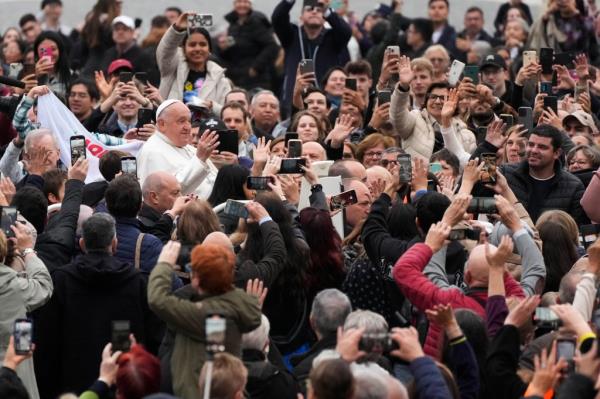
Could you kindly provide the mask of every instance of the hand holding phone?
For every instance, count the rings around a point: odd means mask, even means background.
[[[74,165],[76,161],[80,158],[86,159],[86,151],[85,136],[81,135],[70,136],[71,165]]]
[[[334,211],[345,208],[358,202],[357,197],[355,190],[351,190],[343,192],[337,195],[332,196],[330,200],[330,211]]]
[[[33,321],[29,319],[20,318],[15,320],[13,328],[13,336],[14,348],[15,354],[19,355],[24,356],[28,355],[33,349]]]
[[[120,320],[118,321],[112,321],[111,325],[112,329],[111,339],[113,352],[119,351],[124,352],[128,352],[130,348],[131,344],[129,336],[131,332],[130,329],[130,320]]]

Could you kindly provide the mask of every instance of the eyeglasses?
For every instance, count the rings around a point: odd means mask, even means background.
[[[399,164],[397,160],[391,160],[383,159],[380,161],[380,165],[387,168],[390,165],[394,166]]]
[[[368,157],[381,158],[381,157],[383,153],[382,151],[369,151],[364,153],[364,157]]]
[[[440,95],[429,95],[428,99],[434,101],[438,100],[444,102],[446,98],[446,96]]]
[[[569,165],[573,165],[577,164],[577,165],[581,166],[589,164],[590,163],[586,160],[576,160],[574,159],[569,162]]]
[[[319,5],[315,6],[307,6],[303,8],[303,11],[306,12],[313,12],[311,11],[319,12],[323,12],[324,9],[323,6]]]

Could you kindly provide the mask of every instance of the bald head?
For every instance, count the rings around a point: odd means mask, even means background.
[[[151,174],[145,179],[142,188],[143,199],[144,203],[157,211],[157,212],[162,213],[172,208],[175,201],[181,194],[181,185],[173,175],[163,171],[159,171]]]
[[[385,168],[381,166],[376,165],[371,167],[366,170],[368,186],[372,187],[374,182],[381,180],[385,184],[391,184],[393,178],[391,173]]]
[[[485,245],[477,245],[471,252],[467,261],[465,271],[465,282],[471,287],[487,287],[489,279],[489,267],[485,255]],[[497,248],[489,243],[490,253],[493,254],[496,252]]]
[[[302,157],[310,159],[311,162],[322,161],[327,160],[326,152],[322,145],[314,141],[309,141],[311,142],[306,142],[302,144]]]
[[[349,180],[345,188],[347,190],[355,190],[357,199],[357,203],[346,208],[346,221],[349,226],[354,227],[367,217],[370,210],[370,206],[373,200],[369,189],[366,184],[358,180]]]
[[[216,231],[218,232],[213,232],[207,235],[202,243],[203,244],[211,244],[220,246],[232,251],[233,252],[234,250],[232,242],[226,234]]]

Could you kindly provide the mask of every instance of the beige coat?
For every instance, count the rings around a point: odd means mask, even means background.
[[[435,141],[435,133],[433,127],[435,121],[427,111],[409,110],[410,93],[401,91],[396,88],[393,93],[391,100],[390,116],[396,137],[401,141],[401,147],[408,153],[414,156],[420,156],[430,160],[432,154]],[[457,133],[457,138],[466,152],[472,153],[476,147],[476,141],[474,135],[459,118],[453,118],[452,123]]]
[[[559,43],[564,43],[567,39],[566,35],[557,27],[554,15],[548,15],[546,20],[542,17],[535,21],[531,28],[525,48],[539,51],[540,48],[552,48],[556,51],[561,52]]]
[[[160,72],[161,80],[159,89],[161,96],[165,99],[173,99],[182,100],[185,81],[188,77],[190,70],[181,47],[187,33],[186,31],[180,32],[176,31],[172,25],[168,30],[163,37],[160,42],[157,49],[157,61]],[[212,101],[213,105],[212,111],[215,115],[219,115],[227,93],[232,89],[231,83],[225,76],[225,70],[214,62],[209,60],[206,65],[207,72],[206,79],[198,95],[201,99]]]

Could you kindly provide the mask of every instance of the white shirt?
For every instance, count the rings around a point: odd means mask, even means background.
[[[157,171],[161,171],[172,173],[181,185],[183,195],[193,193],[204,199],[206,199],[210,196],[218,170],[209,160],[206,162],[201,161],[196,155],[196,150],[193,146],[189,145],[182,147],[177,147],[163,134],[159,132],[155,132],[152,136],[143,146],[137,157],[139,178],[142,185],[147,176]]]

